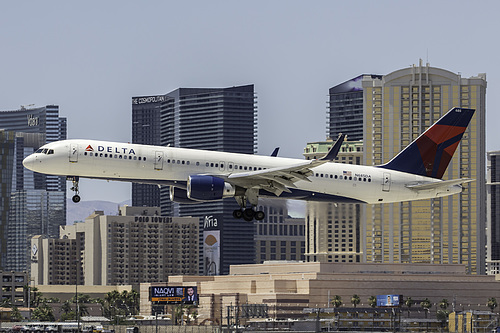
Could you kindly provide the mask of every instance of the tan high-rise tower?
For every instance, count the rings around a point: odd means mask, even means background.
[[[386,163],[449,110],[454,107],[471,108],[477,110],[445,174],[443,179],[471,178],[476,180],[464,186],[464,191],[459,195],[430,200],[423,200],[393,204],[361,205],[360,216],[360,262],[389,263],[464,263],[468,272],[474,274],[485,274],[486,218],[485,116],[486,74],[466,78],[446,70],[419,64],[384,75],[361,75],[330,89],[329,119],[327,132],[331,136],[341,133],[363,133],[363,165],[378,165]],[[340,217],[332,219],[320,217],[332,210],[320,205],[315,208],[309,204],[308,231],[316,224],[316,228],[327,228],[330,223],[346,225]],[[307,239],[307,258],[312,261],[338,261],[328,259],[324,256],[329,250],[317,246],[319,238]],[[325,244],[345,244],[347,239],[335,239],[331,238]]]
[[[464,186],[464,191],[459,195],[429,200],[424,200],[392,204],[369,205],[364,208],[366,213],[365,234],[365,258],[366,262],[437,263],[463,263],[470,274],[485,274],[485,223],[486,219],[485,162],[485,114],[486,74],[467,78],[443,69],[420,65],[393,72],[380,78],[364,77],[362,82],[364,110],[364,160],[367,165],[379,165],[387,162],[451,108],[460,107],[476,109],[475,114],[445,174],[443,179],[471,178],[476,180]]]

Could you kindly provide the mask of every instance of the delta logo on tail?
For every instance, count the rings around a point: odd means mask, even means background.
[[[454,108],[442,117],[432,126],[389,162],[381,167],[389,169],[440,179],[442,178],[453,155],[458,146],[469,123],[474,113],[475,109]]]

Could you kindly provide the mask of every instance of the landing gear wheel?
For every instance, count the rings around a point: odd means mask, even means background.
[[[243,211],[243,218],[244,220],[249,222],[252,221],[255,215],[255,211],[251,208],[248,208]]]
[[[79,195],[79,177],[71,176],[72,177],[67,177],[67,179],[72,181],[72,185],[71,190],[75,193],[73,197],[72,196],[72,201],[75,203],[79,203],[81,199]]]
[[[236,209],[238,210],[234,210],[233,213],[233,217],[236,219],[241,219],[243,216],[243,211],[240,209]]]
[[[265,217],[265,213],[262,211],[256,211],[254,215],[255,219],[261,221],[259,220],[263,220]]]

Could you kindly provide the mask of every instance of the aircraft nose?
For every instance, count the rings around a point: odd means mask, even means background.
[[[34,155],[32,154],[31,154],[24,159],[22,163],[23,163],[24,167],[30,170],[33,170],[35,159]]]

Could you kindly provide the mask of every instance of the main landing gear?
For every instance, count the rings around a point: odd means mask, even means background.
[[[79,177],[75,176],[69,176],[71,177],[67,177],[67,180],[71,180],[73,185],[71,188],[71,190],[75,192],[74,196],[72,197],[72,201],[75,203],[79,203],[81,199],[79,195]]]
[[[243,196],[236,197],[236,201],[237,201],[241,209],[233,210],[233,217],[237,219],[241,219],[242,218],[246,221],[250,222],[254,219],[259,220],[263,220],[265,217],[265,213],[262,211],[255,211],[255,207],[257,206],[258,200],[258,189],[248,189]],[[251,208],[246,208],[247,200],[251,204]]]

